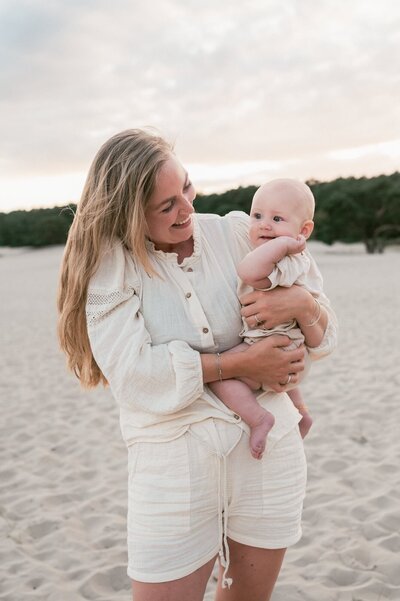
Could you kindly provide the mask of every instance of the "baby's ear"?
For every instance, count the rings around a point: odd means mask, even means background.
[[[306,240],[310,237],[313,231],[314,227],[314,223],[312,220],[308,220],[303,223],[300,233],[304,236]]]

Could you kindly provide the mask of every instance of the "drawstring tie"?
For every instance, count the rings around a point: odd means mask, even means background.
[[[228,509],[227,471],[226,460],[226,455],[221,455],[218,464],[218,501],[219,533],[220,547],[219,556],[221,565],[224,569],[222,577],[222,588],[230,588],[233,581],[232,578],[227,577],[227,573],[229,568],[230,558],[229,547],[227,539]],[[221,498],[223,495],[223,504]]]
[[[219,556],[220,564],[224,569],[222,577],[222,588],[228,588],[232,585],[233,579],[228,577],[227,573],[229,569],[230,557],[227,532],[228,520],[228,493],[227,470],[227,459],[232,450],[235,448],[241,437],[242,433],[242,429],[238,427],[237,434],[234,440],[226,441],[222,441],[219,434],[218,421],[211,418],[211,428],[209,421],[207,426],[201,422],[195,424],[190,427],[190,433],[201,442],[207,446],[217,457],[218,469],[217,480],[218,478],[218,510]],[[211,444],[210,440],[214,441]]]

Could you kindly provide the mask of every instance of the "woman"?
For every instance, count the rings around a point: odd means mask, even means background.
[[[304,453],[297,425],[301,417],[284,392],[287,382],[298,383],[305,361],[305,348],[285,352],[286,336],[270,337],[236,355],[223,352],[237,344],[241,323],[240,306],[236,296],[236,264],[249,250],[246,215],[235,212],[224,217],[193,214],[195,192],[188,175],[165,140],[143,130],[129,130],[114,136],[101,147],[93,162],[68,239],[62,265],[59,299],[61,343],[70,365],[85,387],[108,382],[120,408],[121,431],[128,448],[129,475],[128,522],[129,574],[135,601],[201,601],[218,552],[221,564],[216,600],[269,600],[287,548],[301,537],[300,522],[306,475]],[[266,383],[276,392],[259,394],[258,400],[275,415],[275,425],[268,438],[268,448],[262,461],[255,461],[249,453],[247,426],[207,389],[207,382],[242,376]],[[309,292],[295,286],[290,289],[251,293],[242,299],[242,315],[253,325],[262,321],[270,327],[293,318],[302,326],[315,322],[315,303]],[[324,340],[312,353],[316,357],[330,353],[335,341],[335,319],[324,297],[321,315],[314,327]]]

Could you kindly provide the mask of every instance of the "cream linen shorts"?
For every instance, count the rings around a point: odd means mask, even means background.
[[[240,543],[261,548],[285,548],[297,542],[301,536],[301,515],[306,482],[306,463],[302,441],[297,426],[277,442],[267,442],[267,450],[260,462],[250,455],[248,436],[239,425],[210,418],[192,426],[183,436],[168,442],[139,442],[129,447],[128,542],[128,577],[143,582],[164,582],[184,577],[208,562],[219,552],[229,562],[229,538]]]

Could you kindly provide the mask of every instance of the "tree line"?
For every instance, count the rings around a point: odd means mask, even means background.
[[[315,223],[313,238],[329,244],[338,241],[348,243],[363,242],[368,253],[382,252],[387,244],[400,243],[400,172],[369,178],[339,178],[330,182],[308,181],[316,200]],[[13,211],[9,213],[0,213],[0,246],[26,246],[39,247],[57,244],[64,244],[76,210],[76,205],[72,204],[68,206],[39,209]],[[252,199],[257,187],[250,186],[229,190],[220,194],[198,195],[195,201],[196,211],[202,213],[215,213],[223,215],[233,210],[249,212]]]

